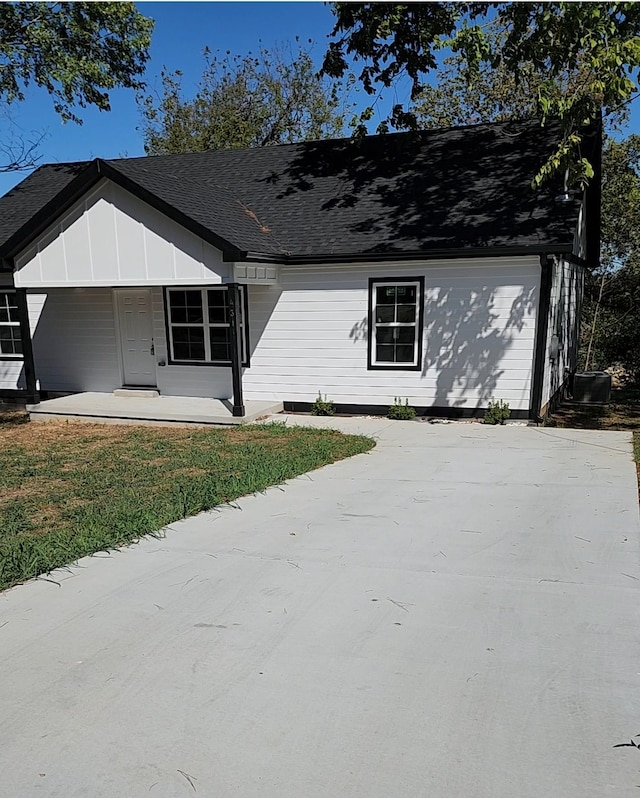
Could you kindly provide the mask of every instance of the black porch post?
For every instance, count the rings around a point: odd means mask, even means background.
[[[242,418],[245,414],[245,408],[243,399],[241,370],[242,362],[242,335],[240,326],[241,308],[241,298],[238,283],[229,283],[228,288],[228,301],[230,328],[230,340],[233,399],[232,416]]]
[[[32,344],[28,313],[26,289],[22,288],[15,288],[16,303],[20,325],[23,359],[23,364],[27,395],[25,400],[29,403],[39,403],[39,397],[36,385],[36,378]]]

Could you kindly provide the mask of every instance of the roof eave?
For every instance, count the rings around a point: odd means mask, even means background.
[[[377,262],[426,260],[489,257],[556,255],[571,253],[573,249],[573,241],[546,244],[507,246],[427,249],[411,251],[391,252],[323,253],[309,255],[293,254],[284,256],[253,252],[247,252],[245,257],[239,260],[246,262],[259,262],[286,265],[302,265],[356,263],[372,263]]]

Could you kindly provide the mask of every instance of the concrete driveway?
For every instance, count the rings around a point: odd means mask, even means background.
[[[637,490],[628,434],[471,425],[438,425],[350,419],[329,424],[378,436],[375,451],[326,468],[228,508],[177,524],[163,539],[150,539],[128,550],[89,559],[56,576],[61,586],[40,580],[0,595],[0,793],[13,798],[51,796],[175,798],[181,796],[261,798],[450,798],[575,798],[637,795],[640,782],[640,750],[614,747],[640,732],[640,582]]]

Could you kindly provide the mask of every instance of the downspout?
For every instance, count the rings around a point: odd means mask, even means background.
[[[530,419],[538,424],[543,422],[541,411],[547,343],[550,304],[551,300],[552,276],[553,260],[544,254],[541,258],[541,272],[540,293],[536,328],[536,346],[534,364],[533,382],[531,392]]]

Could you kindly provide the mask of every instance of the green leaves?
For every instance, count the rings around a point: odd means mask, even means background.
[[[162,89],[160,96],[150,95],[138,97],[143,116],[143,133],[146,154],[160,154],[203,151],[210,149],[263,146],[342,135],[349,105],[343,94],[341,83],[318,76],[309,53],[298,45],[287,52],[263,48],[257,56],[250,53],[244,57],[204,52],[205,64],[203,74],[194,96],[185,96],[180,73],[161,73]]]
[[[410,128],[423,125],[458,124],[464,119],[473,122],[517,116],[536,116],[543,124],[552,117],[561,121],[562,135],[556,150],[542,166],[534,181],[539,184],[556,172],[568,170],[572,181],[582,184],[592,173],[591,165],[581,152],[580,129],[598,120],[602,109],[605,118],[619,119],[637,89],[633,78],[640,64],[640,3],[559,2],[555,3],[439,3],[415,4],[369,3],[333,3],[336,22],[324,68],[329,75],[342,76],[350,58],[361,64],[359,78],[366,92],[373,95],[392,85],[401,75],[411,81],[411,103],[399,113],[395,108],[388,121],[392,127]],[[448,88],[442,79],[435,86],[425,83],[426,76],[434,72],[451,77],[452,83]],[[435,54],[446,47],[453,53],[439,65]]]
[[[103,2],[51,3],[0,3],[0,102],[8,104],[24,99],[25,88],[31,84],[41,87],[52,96],[55,109],[64,121],[82,122],[73,108],[94,105],[103,110],[109,110],[109,91],[117,87],[140,89],[143,84],[141,80],[149,55],[148,51],[153,22],[140,14],[132,2]]]

